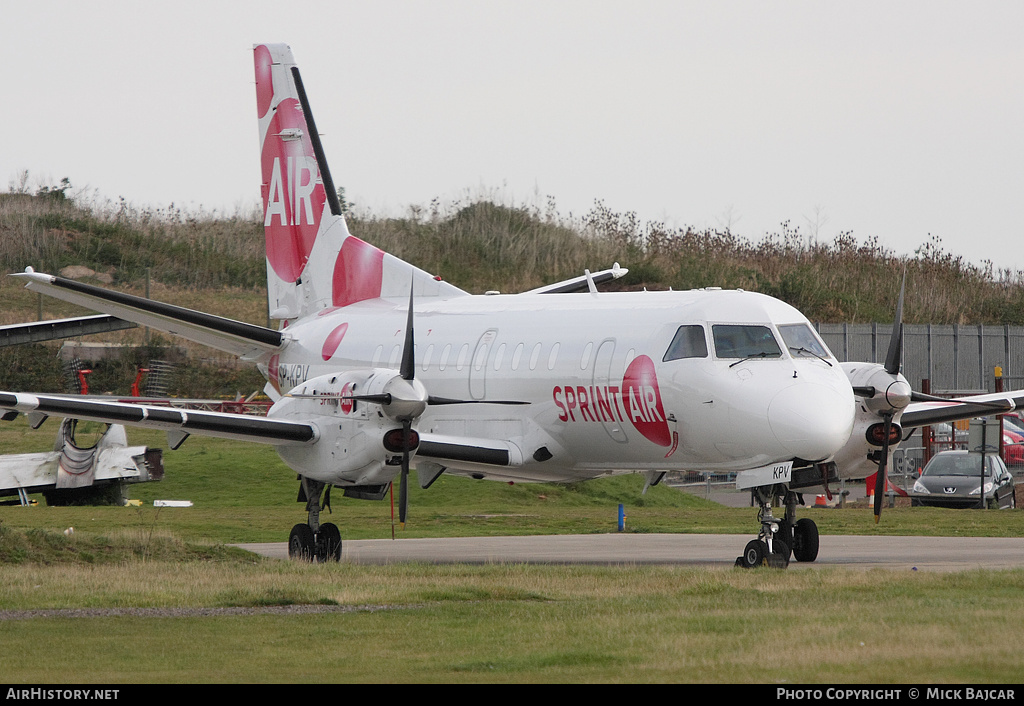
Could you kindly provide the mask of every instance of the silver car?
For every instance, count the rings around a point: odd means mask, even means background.
[[[914,506],[925,505],[959,508],[978,507],[982,477],[982,457],[980,453],[971,453],[965,450],[952,450],[936,454],[928,463],[915,482],[909,495]],[[984,493],[987,508],[1015,508],[1014,480],[1001,458],[995,454],[985,454]]]

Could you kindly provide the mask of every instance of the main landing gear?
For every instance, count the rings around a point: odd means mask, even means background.
[[[311,562],[315,560],[321,563],[329,561],[340,561],[342,545],[340,531],[334,523],[319,523],[320,510],[324,508],[330,509],[330,488],[327,484],[302,477],[300,481],[299,502],[305,501],[309,519],[307,524],[296,524],[291,530],[288,549],[290,558]]]
[[[741,556],[736,559],[735,565],[747,568],[766,566],[776,568],[787,568],[791,555],[799,561],[812,563],[817,557],[819,545],[818,528],[812,520],[805,518],[795,521],[797,495],[783,486],[763,486],[752,489],[760,508],[758,517],[761,527],[758,538],[747,543]],[[784,519],[775,518],[772,513],[772,500],[781,496],[786,509]]]

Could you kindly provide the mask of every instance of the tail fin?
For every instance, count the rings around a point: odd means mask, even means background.
[[[261,147],[262,195],[266,245],[268,295],[271,318],[288,321],[331,307],[341,307],[370,298],[408,298],[411,279],[416,296],[452,297],[466,293],[349,234],[327,165],[299,73],[289,47],[283,44],[254,45],[257,106]]]

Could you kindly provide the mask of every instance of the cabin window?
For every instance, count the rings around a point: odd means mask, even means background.
[[[704,330],[701,325],[684,325],[679,327],[670,345],[663,358],[664,362],[688,358],[704,358],[708,356],[708,349]]]
[[[800,324],[780,325],[778,328],[791,354],[795,357],[803,355],[811,355],[823,358],[829,358],[831,354],[815,334],[813,330],[809,325],[802,323]]]
[[[770,328],[763,325],[714,325],[712,328],[716,355],[720,358],[781,357],[782,351]]]
[[[548,370],[554,370],[557,360],[560,345],[557,341],[552,347],[548,360]]]
[[[469,344],[467,343],[460,348],[456,364],[457,371],[461,371],[465,365],[468,356],[469,350]]]
[[[444,371],[447,366],[448,360],[452,347],[451,343],[446,344],[442,352],[439,367],[440,371]]]
[[[518,369],[524,349],[524,345],[521,341],[517,346],[513,354],[511,363],[511,367],[514,371],[518,370]]]
[[[534,370],[539,360],[542,344],[540,343],[536,343],[532,351],[531,356],[529,363],[529,369]]]
[[[496,351],[493,363],[493,369],[496,371],[500,370],[501,365],[503,361],[506,345],[505,343],[501,343],[498,347]]]
[[[422,364],[422,368],[424,371],[428,370],[434,349],[434,345],[430,344],[427,348],[425,354]]]
[[[383,353],[383,344],[378,345],[372,357],[371,362],[371,367],[377,367],[382,359]]]

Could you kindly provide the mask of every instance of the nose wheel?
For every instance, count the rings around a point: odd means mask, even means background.
[[[734,565],[745,568],[756,568],[760,567],[781,568],[788,567],[791,555],[799,561],[815,561],[818,551],[818,533],[816,525],[812,520],[805,518],[795,521],[796,495],[783,486],[766,486],[753,489],[759,508],[758,518],[761,527],[757,539],[748,542],[741,556],[737,557]],[[772,511],[772,499],[782,497],[786,509],[784,519],[775,518]]]

